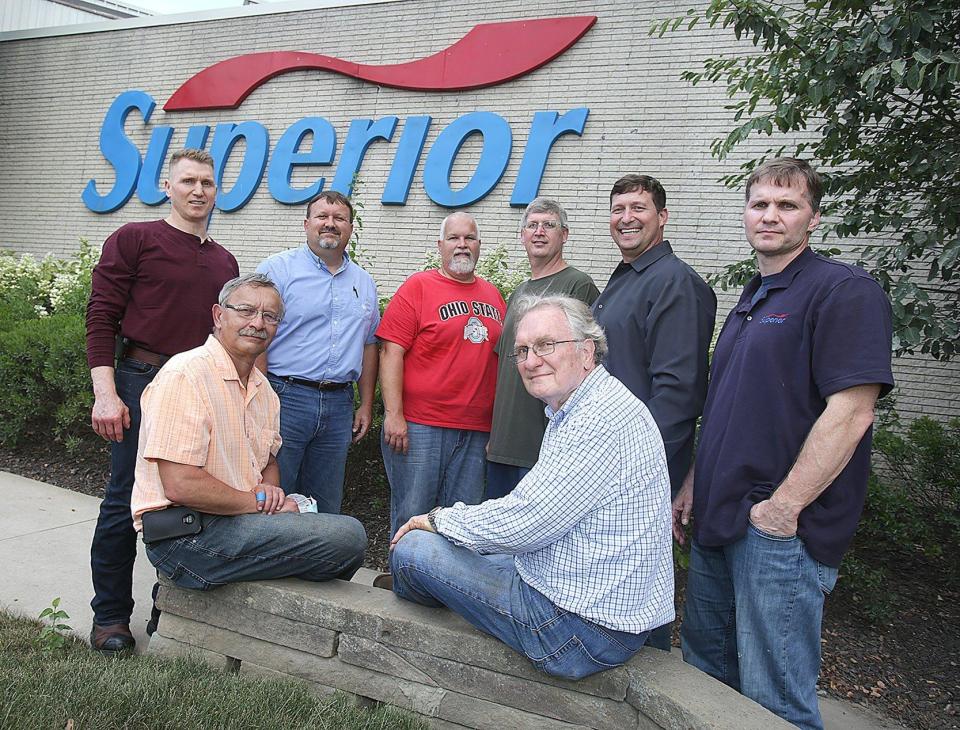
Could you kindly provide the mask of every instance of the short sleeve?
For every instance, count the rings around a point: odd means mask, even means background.
[[[585,303],[588,307],[593,305],[593,304],[599,296],[599,291],[593,281],[589,277],[585,277],[577,283],[571,292],[571,296],[576,299]]]
[[[201,467],[206,464],[211,434],[211,426],[196,384],[181,372],[174,371],[169,373],[161,372],[144,394],[142,403],[141,454],[147,460],[161,459],[177,463]]]
[[[892,334],[892,320],[891,307],[886,295],[875,281],[864,276],[853,276],[839,283],[823,300],[816,314],[813,337],[812,370],[813,378],[822,398],[855,386],[875,383],[882,385],[881,396],[892,390],[894,382],[891,366]]]
[[[399,288],[387,307],[376,331],[376,335],[379,339],[396,343],[408,351],[412,346],[419,329],[419,315],[420,287],[419,282],[408,280]]]

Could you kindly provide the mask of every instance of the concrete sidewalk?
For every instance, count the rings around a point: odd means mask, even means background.
[[[61,598],[60,607],[71,616],[66,622],[84,639],[89,638],[93,617],[90,602],[93,594],[90,564],[90,546],[99,511],[100,499],[0,471],[0,500],[4,506],[0,514],[0,561],[4,566],[4,579],[0,588],[0,606],[33,619],[57,597]],[[130,627],[137,641],[137,652],[143,652],[148,644],[145,629],[151,607],[151,591],[157,575],[144,554],[143,544],[139,542],[139,555],[135,566],[134,591],[136,603]]]
[[[89,604],[92,595],[89,550],[99,509],[99,499],[0,471],[0,502],[5,506],[0,515],[0,561],[5,567],[0,596],[0,607],[33,619],[57,597],[61,597],[61,608],[71,616],[66,622],[82,637],[88,638],[92,622],[92,613]],[[853,730],[888,729],[902,727],[876,716],[859,706],[824,697],[820,703],[826,730]],[[156,576],[140,542],[134,577],[134,595],[136,602],[131,629],[137,641],[137,652],[145,651],[148,641],[144,631],[151,607],[150,593]]]

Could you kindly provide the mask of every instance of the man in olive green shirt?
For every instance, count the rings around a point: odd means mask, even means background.
[[[509,355],[513,352],[516,332],[515,304],[525,295],[564,294],[580,300],[590,306],[599,295],[598,289],[588,275],[568,265],[563,258],[563,248],[569,233],[566,212],[558,203],[548,198],[538,197],[527,206],[521,222],[520,237],[530,262],[531,278],[520,285],[509,298],[501,336],[495,348],[499,356],[497,382],[492,425],[487,453],[487,478],[485,498],[492,499],[508,494],[537,461],[546,422],[543,403],[528,394],[520,378],[516,364]]]

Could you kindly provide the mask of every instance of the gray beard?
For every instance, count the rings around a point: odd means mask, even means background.
[[[456,256],[452,258],[448,266],[448,268],[451,273],[463,275],[472,273],[475,269],[476,263],[472,255],[468,254],[465,256]]]

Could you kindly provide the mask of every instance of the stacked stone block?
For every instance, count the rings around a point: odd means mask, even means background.
[[[630,728],[769,728],[788,727],[770,713],[716,681],[682,663],[678,656],[646,648],[626,666],[574,682],[553,678],[534,669],[528,661],[498,641],[479,632],[453,613],[403,602],[389,592],[370,587],[371,571],[362,571],[353,582],[310,583],[293,579],[229,585],[207,593],[181,589],[164,582],[158,600],[163,613],[158,633],[152,637],[149,652],[163,656],[196,655],[223,670],[306,681],[322,695],[340,691],[369,700],[391,704],[426,717],[432,727],[505,728],[595,728],[599,730]]]

